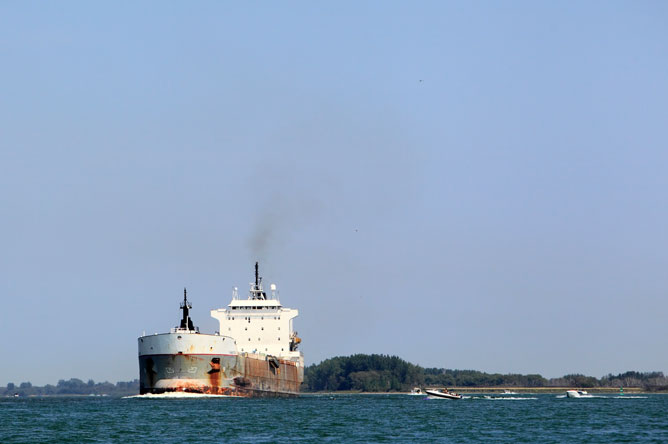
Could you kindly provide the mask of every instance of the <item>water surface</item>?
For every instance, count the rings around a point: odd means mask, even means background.
[[[143,397],[123,398],[97,397],[35,398],[0,398],[0,443],[263,443],[370,442],[463,443],[478,442],[515,443],[558,443],[575,442],[598,443],[624,442],[643,443],[668,443],[668,395],[626,396],[605,396],[583,399],[570,399],[553,395],[492,395],[474,395],[458,401],[426,399],[420,396],[394,395],[309,395],[291,399],[245,399],[206,397],[168,398]]]

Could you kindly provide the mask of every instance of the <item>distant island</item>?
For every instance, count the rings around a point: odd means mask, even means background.
[[[305,380],[302,388],[303,392],[336,391],[384,392],[406,392],[415,387],[457,387],[475,388],[479,387],[536,388],[563,387],[596,388],[638,388],[644,391],[668,391],[668,378],[661,372],[644,372],[630,371],[615,375],[610,374],[600,378],[578,374],[571,374],[558,378],[547,379],[538,374],[493,374],[472,370],[457,370],[438,368],[424,368],[410,363],[396,356],[373,354],[358,354],[346,357],[335,357],[307,367],[305,371]]]
[[[488,387],[545,389],[552,387],[574,387],[594,389],[615,388],[634,388],[650,392],[668,392],[668,378],[661,372],[644,372],[630,371],[615,375],[609,374],[600,378],[578,374],[571,374],[558,378],[547,379],[538,374],[493,374],[472,370],[456,370],[440,368],[425,368],[408,362],[396,356],[373,354],[357,354],[352,356],[331,358],[305,368],[305,379],[302,385],[302,392],[335,392],[339,391],[356,392],[408,392],[414,387],[455,387],[475,389]],[[29,382],[23,382],[18,385],[10,382],[6,387],[0,387],[0,396],[51,396],[94,395],[121,396],[134,395],[139,392],[139,380],[115,383],[87,381],[73,378],[69,380],[60,380],[56,385],[34,386]]]

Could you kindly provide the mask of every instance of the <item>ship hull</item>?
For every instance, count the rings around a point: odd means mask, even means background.
[[[303,377],[303,367],[300,362],[281,359],[269,355],[239,354],[233,349],[220,350],[220,346],[216,347],[220,338],[212,335],[190,335],[182,340],[168,334],[144,337],[140,344],[139,366],[140,374],[140,394],[157,394],[171,392],[187,392],[239,397],[297,396]],[[197,353],[198,349],[206,349],[214,353]],[[185,347],[181,344],[187,340]]]

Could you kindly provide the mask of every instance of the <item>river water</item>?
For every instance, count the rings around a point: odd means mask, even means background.
[[[615,443],[668,443],[668,395],[617,396],[609,395],[583,399],[570,399],[554,395],[473,395],[457,401],[425,399],[421,396],[395,395],[308,395],[290,399],[242,399],[211,397],[162,398],[158,397],[114,398],[110,397],[0,398],[0,443],[321,443],[364,443],[383,442],[406,443],[461,443],[482,442],[505,443]]]

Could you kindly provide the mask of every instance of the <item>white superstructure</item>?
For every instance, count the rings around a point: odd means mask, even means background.
[[[296,349],[300,341],[293,329],[292,320],[298,316],[298,310],[283,307],[278,299],[275,285],[271,284],[271,295],[267,295],[263,290],[256,263],[256,277],[255,282],[250,284],[250,291],[247,299],[239,298],[237,288],[234,289],[232,300],[226,309],[217,309],[211,310],[211,316],[219,321],[219,335],[234,338],[239,353],[260,354],[269,355],[292,361],[303,362],[302,353]]]

